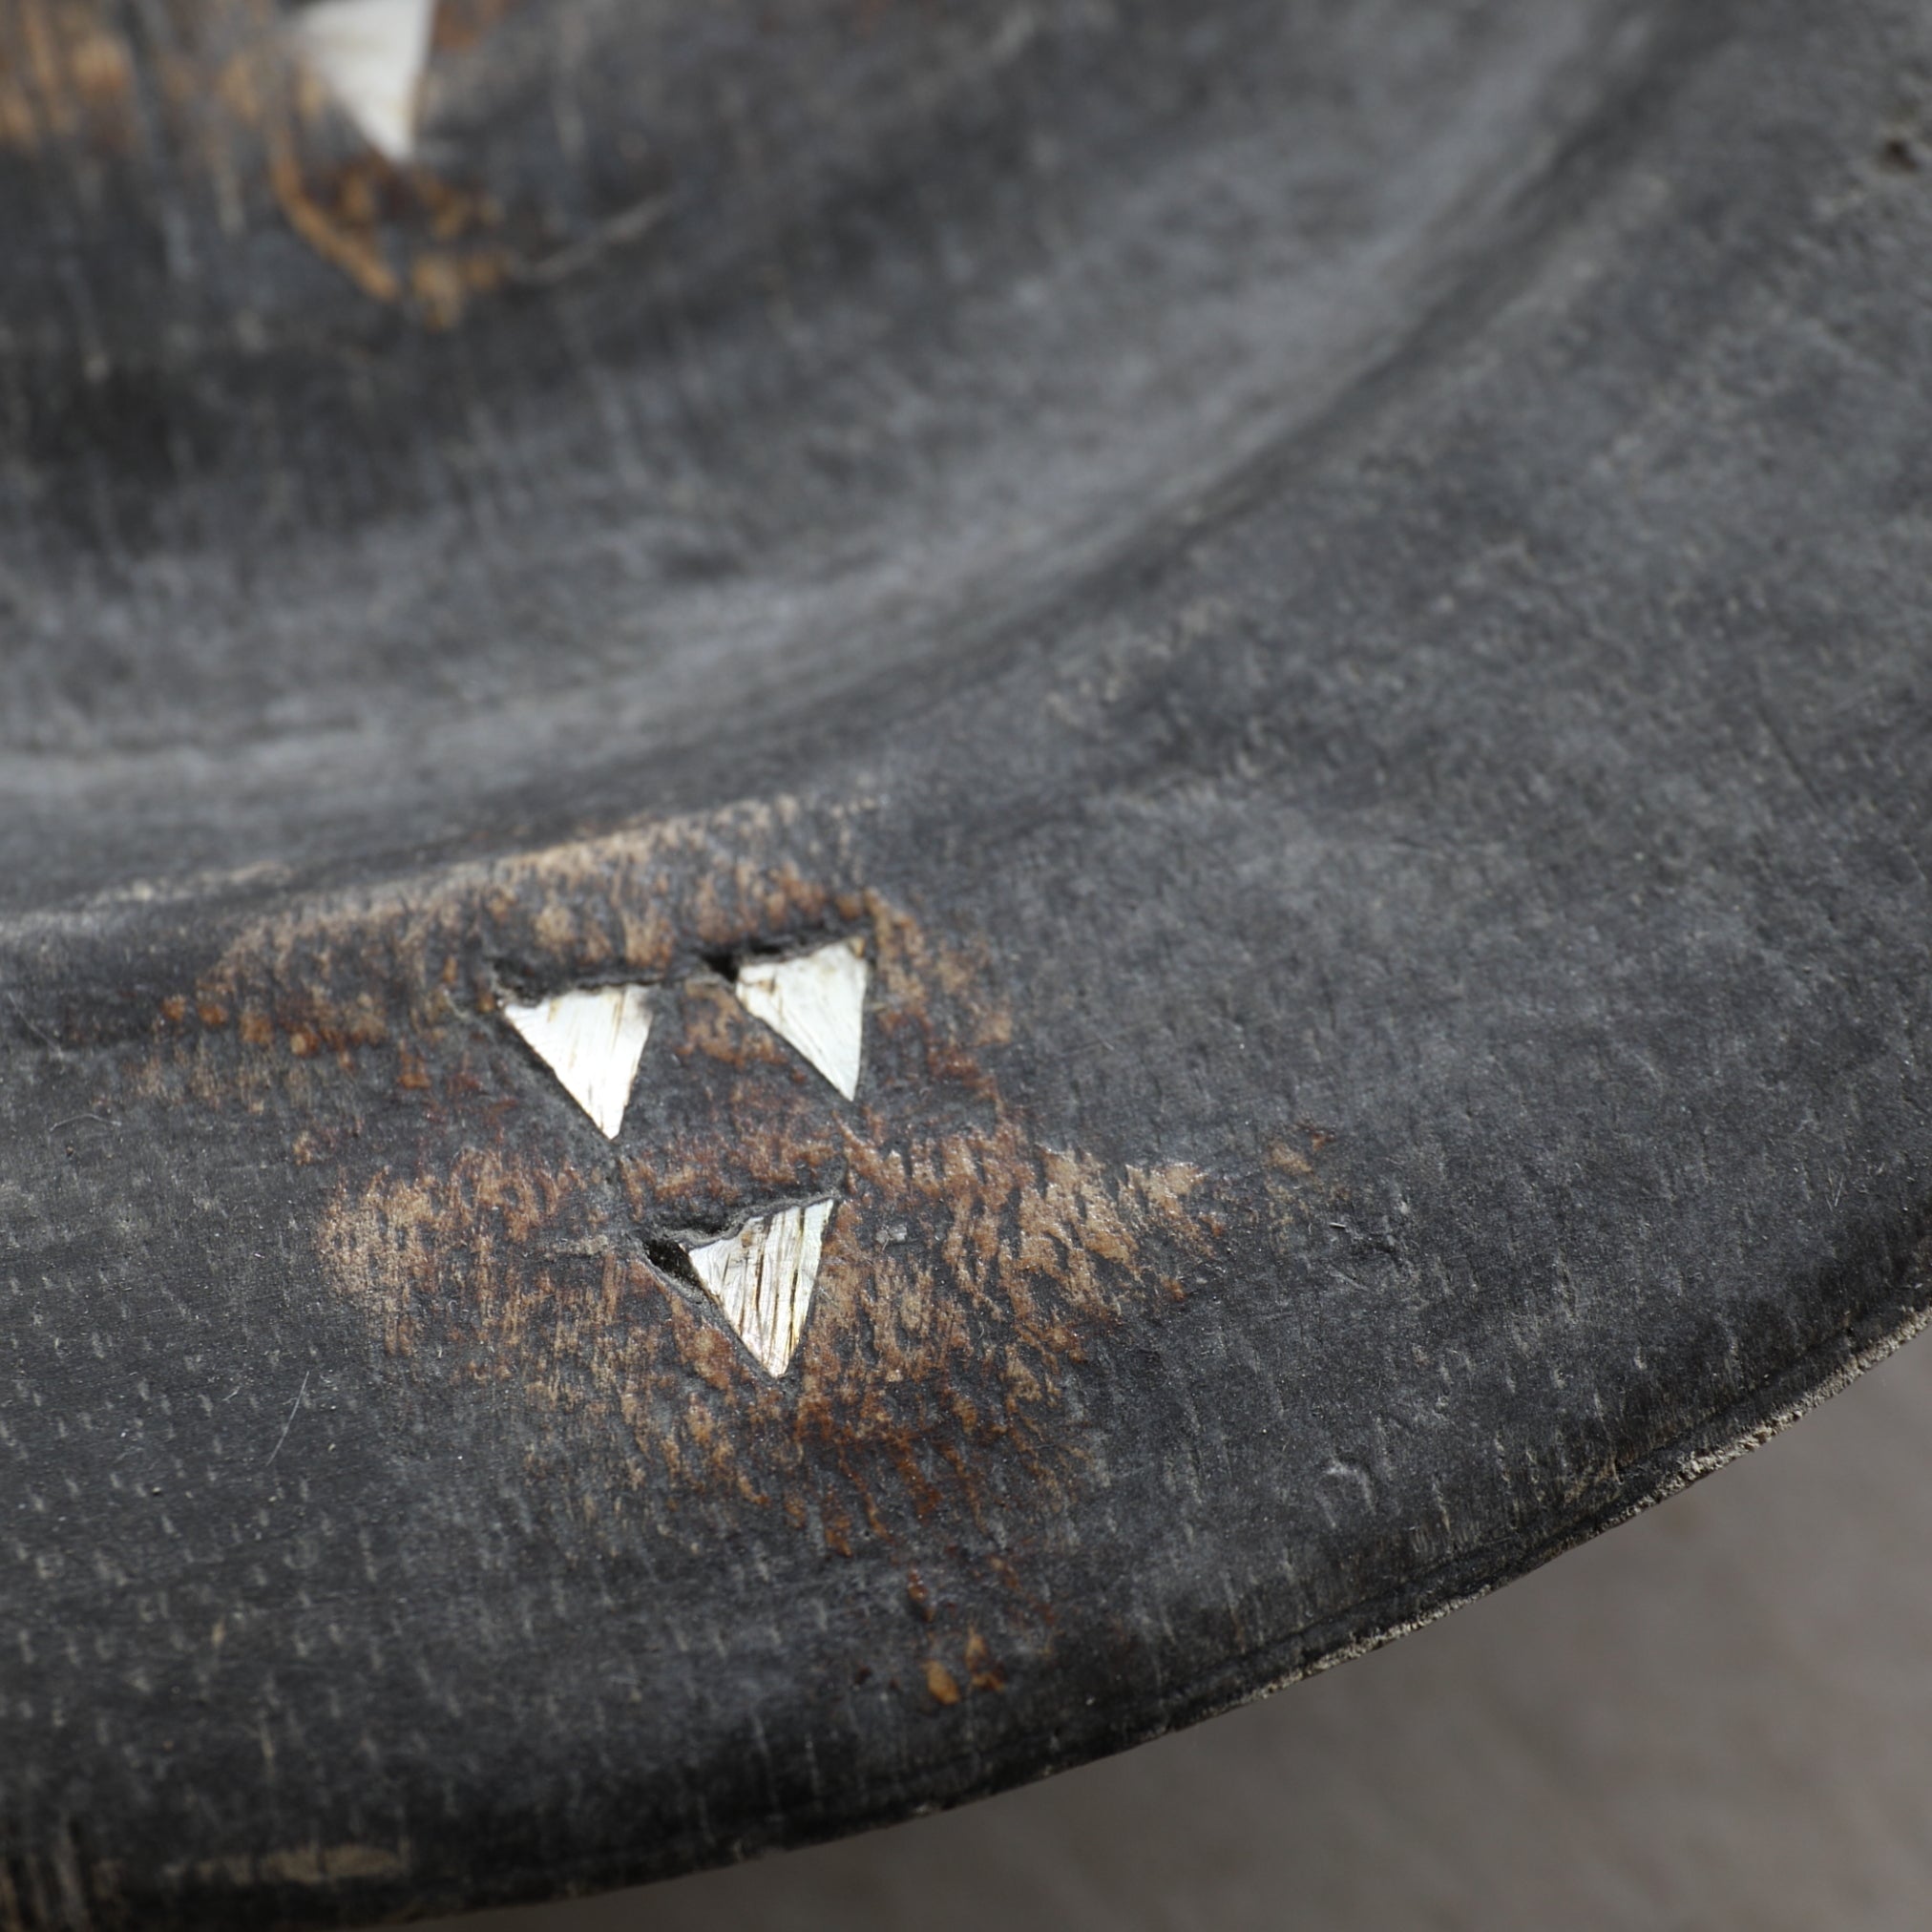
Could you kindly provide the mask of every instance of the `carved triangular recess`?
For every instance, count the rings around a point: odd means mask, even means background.
[[[854,1097],[862,1059],[868,970],[860,940],[852,939],[832,943],[802,956],[775,961],[750,961],[739,968],[735,990],[746,1008],[790,1042],[849,1100]]]
[[[620,1130],[635,1076],[651,1026],[648,990],[636,984],[574,990],[533,1004],[504,1003],[503,1017],[555,1073],[561,1083],[608,1138],[615,1139]]]
[[[320,0],[296,13],[290,27],[299,53],[372,146],[392,161],[407,161],[414,146],[419,89],[428,55],[435,0]]]
[[[803,1334],[813,1294],[825,1231],[833,1204],[825,1199],[747,1222],[737,1233],[686,1250],[700,1281],[756,1359],[773,1376],[783,1376]]]

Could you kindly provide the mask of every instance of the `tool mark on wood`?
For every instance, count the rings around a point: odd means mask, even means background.
[[[285,1443],[304,1400],[310,1377],[310,1371],[304,1371],[297,1395],[277,1442],[263,1467],[272,1466]]]

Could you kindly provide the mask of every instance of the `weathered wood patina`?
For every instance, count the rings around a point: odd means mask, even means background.
[[[1931,1163],[1932,14],[1904,0],[1634,6],[1624,0],[960,0],[325,2],[8,0],[0,32],[0,1929],[313,1925],[638,1880],[948,1804],[1131,1743],[1379,1642],[1622,1518],[1796,1415],[1923,1319]]]

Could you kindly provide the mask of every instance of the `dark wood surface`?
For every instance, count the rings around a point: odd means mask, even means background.
[[[1417,1923],[1454,1932],[1542,1932],[1558,1923],[1613,1932],[1743,1924],[1782,1932],[1842,1924],[1908,1932],[1924,1922],[1932,1880],[1924,1794],[1932,1780],[1926,1622],[1932,1501],[1919,1475],[1932,1450],[1932,1347],[1911,1346],[1759,1453],[1504,1591],[1283,1695],[1102,1763],[942,1816],[639,1891],[460,1921],[444,1932],[886,1932],[914,1920],[934,1932],[973,1932],[994,1920],[1027,1932],[1371,1932]]]
[[[310,1924],[641,1880],[973,1796],[1153,1736],[1385,1638],[1624,1518],[1814,1401],[1922,1320],[1927,1302],[1927,416],[1930,23],[1914,6],[1070,6],[459,9],[440,16],[417,159],[377,167],[291,73],[274,9],[22,5],[6,17],[0,196],[16,240],[0,346],[0,1924]],[[836,1202],[806,1336],[782,1376],[741,1348],[680,1248],[807,1198]],[[503,1021],[506,998],[644,982],[659,1014],[620,1133],[608,1141]],[[862,1078],[838,1095],[733,997],[741,965],[850,938],[870,962]]]

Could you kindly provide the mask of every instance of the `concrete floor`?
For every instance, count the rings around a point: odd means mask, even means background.
[[[1932,1926],[1932,1337],[1910,1346],[1771,1444],[1635,1522],[1399,1644],[1190,1732],[1019,1793],[855,1840],[601,1900],[444,1922],[456,1932],[859,1932],[914,1926],[920,1932],[1230,1932],[1230,1928],[1633,1929],[1735,1927],[1807,1932]]]

